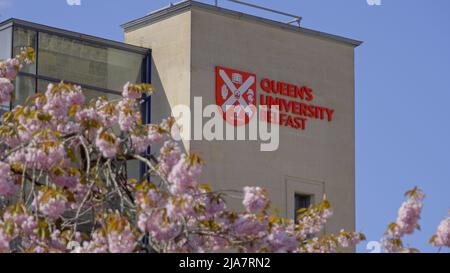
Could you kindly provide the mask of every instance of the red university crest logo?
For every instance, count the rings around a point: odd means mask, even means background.
[[[256,112],[256,101],[257,97],[256,84],[256,75],[249,73],[222,67],[216,67],[216,102],[223,114],[223,118],[229,123],[235,126],[247,125]]]

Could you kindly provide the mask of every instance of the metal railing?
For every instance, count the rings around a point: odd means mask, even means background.
[[[225,0],[223,1],[227,1],[254,8],[266,11],[280,15],[293,18],[289,21],[285,24],[290,24],[297,23],[300,28],[301,24],[302,17],[300,16],[284,12],[261,6],[237,0]],[[215,6],[219,7],[219,0],[214,0]]]

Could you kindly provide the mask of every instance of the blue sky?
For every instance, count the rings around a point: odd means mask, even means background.
[[[247,0],[252,2],[303,16],[303,26],[364,41],[363,45],[356,50],[356,83],[357,213],[357,230],[366,234],[369,240],[378,240],[382,235],[387,224],[396,218],[397,209],[403,200],[403,193],[416,185],[421,187],[427,194],[421,223],[423,231],[407,238],[406,242],[425,251],[437,251],[426,243],[442,219],[447,216],[450,205],[450,116],[447,103],[450,99],[450,0],[381,0],[382,6],[369,6],[365,0]],[[119,25],[169,4],[168,0],[137,0],[129,1],[81,0],[81,6],[69,6],[65,0],[0,0],[0,21],[13,17],[121,41],[124,37]],[[275,19],[286,19],[262,12],[244,8],[224,2],[224,6]],[[361,244],[358,251],[365,252],[365,244]]]

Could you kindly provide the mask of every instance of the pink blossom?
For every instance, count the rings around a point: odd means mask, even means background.
[[[71,106],[79,106],[83,104],[85,100],[85,98],[79,86],[74,86],[62,83],[57,85],[49,84],[47,90],[45,94],[47,102],[43,107],[43,109],[55,118],[62,118],[66,117]]]
[[[9,79],[5,78],[0,78],[0,103],[6,103],[10,101],[11,99],[11,95],[14,90],[14,86]]]
[[[29,236],[35,233],[37,226],[37,222],[34,217],[29,215],[24,214],[22,215],[21,216],[21,220],[20,217],[17,221],[20,226],[26,235]]]
[[[108,251],[107,238],[106,239],[102,231],[98,230],[92,233],[92,240],[83,242],[83,243],[82,247],[76,249],[72,252],[89,253],[107,253]]]
[[[57,169],[51,172],[50,177],[51,181],[57,185],[62,188],[69,188],[71,189],[76,187],[80,181],[80,173],[78,170],[71,168],[57,168]]]
[[[393,237],[395,238],[384,237],[381,241],[383,249],[385,253],[407,253],[408,251],[408,249],[403,247],[402,242],[400,245],[398,239],[398,238]]]
[[[167,134],[161,126],[152,124],[153,125],[147,125],[148,137],[149,143],[150,145],[158,143],[163,141],[167,139]]]
[[[3,226],[3,223],[0,219],[0,253],[10,252],[10,243],[12,240],[13,239],[12,236],[8,235],[2,226]]]
[[[102,99],[98,99],[96,102],[95,108],[98,114],[100,120],[104,127],[111,127],[117,124],[118,118],[116,106],[111,102]]]
[[[79,123],[76,123],[72,121],[65,121],[56,125],[56,130],[66,135],[77,133],[80,131],[81,127]]]
[[[354,232],[346,232],[343,230],[342,229],[337,237],[340,246],[344,248],[349,248],[354,247],[361,242],[364,238],[362,235]]]
[[[65,95],[67,95],[66,99],[68,103],[70,106],[77,105],[79,106],[84,104],[86,99],[82,91],[80,86],[72,86],[72,90]]]
[[[281,253],[292,252],[297,248],[299,243],[298,242],[296,238],[293,234],[287,232],[285,228],[278,225],[274,226],[276,227],[273,227],[270,233],[267,237],[267,243],[269,247],[269,252]]]
[[[297,220],[300,228],[300,233],[304,240],[309,235],[315,234],[321,231],[324,227],[329,218],[331,218],[333,214],[333,211],[330,206],[328,200],[323,200],[320,204],[308,209],[305,213],[301,214]]]
[[[421,190],[417,190],[413,195],[409,196],[407,200],[402,204],[398,212],[398,216],[394,228],[390,229],[389,232],[392,235],[396,237],[401,237],[405,235],[412,234],[418,226],[418,222],[420,219],[421,212],[423,207],[423,202],[424,195]]]
[[[104,157],[108,158],[112,158],[115,157],[118,152],[119,147],[119,143],[117,139],[114,135],[107,133],[99,133],[97,137],[95,143],[97,147]]]
[[[164,209],[157,209],[147,213],[140,213],[138,217],[138,225],[139,229],[143,232],[148,232],[151,239],[161,242],[168,241],[173,238],[181,232],[181,225],[177,221],[168,218],[166,214]]]
[[[445,218],[447,219],[442,220],[440,224],[437,229],[436,235],[435,236],[433,240],[432,238],[432,243],[436,246],[440,247],[447,246],[445,247],[450,247],[450,217]]]
[[[37,223],[34,217],[26,212],[12,212],[8,211],[3,215],[3,219],[7,222],[13,223],[22,229],[25,234],[25,235],[29,236],[34,234],[35,230],[37,227]]]
[[[222,212],[227,209],[225,202],[222,197],[215,195],[211,193],[200,193],[200,197],[196,199],[198,200],[198,201],[204,209],[204,216],[207,218],[216,216],[216,214],[220,214]]]
[[[117,105],[117,110],[119,114],[118,118],[118,122],[121,130],[127,132],[131,130],[137,126],[141,121],[141,117],[140,113],[136,108],[133,101],[129,99],[122,99]]]
[[[321,241],[319,237],[315,237],[307,241],[303,248],[298,250],[298,252],[315,253],[332,253],[336,252],[339,246],[337,241],[333,238],[324,238],[326,239]]]
[[[174,194],[181,194],[186,192],[195,185],[195,181],[197,177],[201,172],[202,166],[201,168],[201,163],[197,160],[195,155],[193,156],[183,155],[179,161],[175,164],[168,176],[168,180],[171,184],[170,191]]]
[[[145,94],[149,95],[153,94],[153,88],[151,84],[145,84],[147,83],[141,84],[132,84],[128,82],[124,85],[122,94],[124,98],[130,99],[133,100],[140,99],[144,93]]]
[[[251,213],[256,213],[261,211],[268,207],[269,203],[269,200],[268,200],[266,191],[259,187],[244,187],[244,197],[243,204],[248,212]]]
[[[77,122],[86,124],[91,121],[100,121],[100,118],[99,113],[96,109],[92,108],[85,108],[77,112],[76,118]]]
[[[232,226],[235,233],[240,236],[259,236],[259,235],[264,233],[264,232],[267,228],[268,221],[265,219],[262,220],[253,215],[240,215],[236,220]]]
[[[128,82],[124,85],[122,94],[124,98],[131,99],[133,100],[141,98],[142,94],[136,88],[132,88],[135,86]]]
[[[78,123],[80,123],[86,127],[97,127],[102,126],[106,128],[112,127],[116,124],[118,119],[117,114],[116,106],[112,103],[107,101],[103,98],[98,98],[95,102],[95,106],[87,107],[77,112],[76,119]]]
[[[180,160],[181,154],[181,150],[177,144],[170,140],[165,142],[163,147],[160,149],[159,164],[159,169],[162,174],[166,176],[169,174],[175,164]]]
[[[18,133],[17,131],[19,137],[22,142],[26,142],[30,141],[35,134],[48,128],[50,128],[50,123],[39,120],[38,115],[43,114],[41,110],[36,109],[36,107],[28,107],[18,106],[11,111],[16,115],[18,115],[18,121],[20,124],[18,127]],[[29,115],[25,115],[26,112],[33,112],[37,114],[31,116]]]
[[[420,214],[422,209],[422,205],[423,204],[411,201],[403,203],[399,210],[398,214],[397,223],[397,227],[394,231],[395,236],[402,236],[405,234],[411,234],[413,233],[420,218]]]
[[[25,161],[27,162],[28,166],[33,167],[37,169],[42,169],[47,170],[60,163],[64,160],[65,156],[65,150],[63,144],[53,143],[50,142],[45,144],[45,146],[41,145],[33,147],[26,148]]]
[[[149,146],[149,142],[146,136],[135,135],[131,135],[131,141],[133,150],[137,152],[135,153],[141,154],[145,152]]]
[[[122,231],[113,231],[109,233],[108,234],[108,241],[109,251],[112,253],[132,253],[136,246],[136,239],[129,226],[128,226]]]
[[[141,211],[148,212],[156,208],[160,208],[165,206],[167,202],[167,200],[161,191],[155,188],[151,188],[146,191],[138,191],[136,195],[136,204],[137,208]]]
[[[193,205],[194,201],[194,197],[188,194],[182,194],[175,197],[173,197],[169,198],[167,203],[166,204],[166,208],[167,216],[173,219],[180,219],[184,217],[194,216],[195,215],[195,211]]]
[[[0,196],[5,197],[10,197],[14,195],[19,190],[19,186],[15,184],[14,185],[14,181],[12,173],[9,165],[5,163],[1,162],[0,163]]]
[[[19,59],[19,58],[11,58],[1,63],[0,68],[0,77],[4,77],[11,80],[15,78],[17,75],[18,71],[21,67],[21,63]]]
[[[69,207],[69,205],[64,196],[56,192],[51,194],[40,191],[37,196],[33,202],[33,208],[38,210],[51,219],[55,219],[62,215]],[[45,199],[42,197],[46,197]]]

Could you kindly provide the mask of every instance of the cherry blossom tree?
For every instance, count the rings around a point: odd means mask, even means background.
[[[202,252],[228,250],[243,252],[335,252],[356,246],[365,236],[351,231],[342,231],[336,234],[318,235],[332,214],[332,209],[327,199],[300,212],[297,220],[286,219],[274,214],[266,191],[258,187],[244,187],[242,194],[243,211],[232,211],[226,204],[227,193],[214,190],[197,180],[205,163],[196,153],[183,153],[175,139],[176,125],[172,117],[155,124],[144,124],[139,110],[144,98],[153,94],[154,90],[150,84],[125,84],[121,99],[110,101],[103,97],[87,101],[80,87],[62,82],[58,84],[50,84],[44,93],[38,93],[2,116],[0,129],[0,252]],[[387,251],[405,251],[401,244],[401,237],[414,231],[421,213],[423,194],[416,188],[400,210],[398,221],[390,226],[385,242]],[[14,80],[22,65],[34,61],[33,49],[26,49],[22,54],[0,63],[0,103],[9,103],[13,98]],[[449,217],[440,224],[432,243],[440,247],[449,247]],[[147,170],[141,179],[129,177],[128,162],[136,160],[144,164]],[[157,154],[148,155],[147,150],[156,144],[162,147]]]
[[[413,234],[415,230],[420,230],[419,219],[420,221],[423,206],[423,202],[425,195],[422,190],[417,187],[405,193],[407,199],[401,206],[398,212],[397,220],[389,225],[384,237],[382,240],[384,251],[390,253],[410,253],[419,252],[419,249],[405,247],[402,239],[405,235],[409,235]],[[431,244],[441,248],[444,247],[450,247],[450,216],[441,222],[436,233],[430,240]]]

